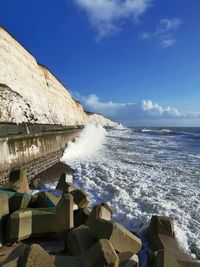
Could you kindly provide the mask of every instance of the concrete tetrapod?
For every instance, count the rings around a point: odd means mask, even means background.
[[[103,204],[94,206],[86,222],[86,225],[90,226],[89,227],[93,224],[94,220],[99,219],[103,219],[109,221],[112,219],[113,212],[111,208],[106,204],[102,203]]]
[[[71,182],[67,182],[66,179],[66,174],[62,174],[60,178],[56,187],[57,190],[62,190],[64,194],[66,193],[70,193],[72,191],[76,189],[76,188]]]
[[[148,237],[150,245],[153,251],[160,251],[160,249],[163,253],[159,252],[158,256],[155,253],[155,257],[159,257],[163,258],[166,260],[163,262],[168,262],[172,258],[171,253],[175,259],[180,266],[188,267],[193,266],[200,266],[200,263],[194,261],[191,257],[187,255],[183,252],[174,236],[174,228],[173,221],[169,219],[171,218],[160,216],[153,216],[148,230]],[[164,266],[166,265],[160,265],[162,266],[160,267]]]
[[[28,182],[27,171],[24,169],[20,169],[22,170],[12,171],[10,174],[9,178],[9,182],[5,184],[2,188],[3,189],[4,189],[17,192],[18,193],[30,194],[29,184]]]
[[[52,257],[43,249],[37,244],[33,244],[25,250],[24,256],[22,258],[21,263],[21,267],[47,267],[45,266],[52,267],[56,267],[56,266]]]
[[[159,251],[153,254],[149,257],[148,263],[148,267],[181,267],[177,261],[175,257],[171,251],[165,250],[159,250]]]
[[[109,267],[118,267],[119,265],[119,259],[111,243],[106,239],[101,239],[97,241],[95,245],[93,245],[87,253],[85,257],[85,266],[90,267],[104,267],[102,266]]]
[[[78,227],[69,232],[67,236],[66,243],[67,250],[70,255],[77,256],[83,255],[86,251],[90,249],[91,246],[95,244],[96,240],[91,236],[89,228],[85,225],[82,225]]]
[[[28,194],[16,193],[11,197],[9,199],[9,208],[10,212],[12,212],[22,209],[26,209],[28,206],[31,199],[31,195]]]
[[[77,190],[73,190],[73,191],[69,193],[72,194],[74,201],[74,202],[79,208],[83,208],[87,207],[88,203],[89,203],[90,199],[86,192],[84,190],[80,189],[75,189]]]
[[[1,267],[16,267],[20,266],[20,258],[15,258],[14,260],[1,264]]]
[[[142,247],[142,243],[140,239],[134,235],[118,223],[112,221],[108,221],[101,219],[96,219],[90,225],[90,229],[92,236],[98,239],[108,239],[116,251],[120,253],[125,252],[132,252],[132,254],[136,254],[140,251]]]
[[[86,224],[86,222],[90,214],[90,210],[86,207],[82,209],[80,208],[74,211],[74,226],[77,227],[83,224]]]
[[[17,211],[11,214],[8,220],[7,227],[7,240],[12,243],[21,240],[25,239],[31,236],[48,236],[57,238],[65,232],[70,229],[74,227],[73,218],[73,197],[70,195],[63,195],[63,196],[57,206],[53,208],[28,209]]]
[[[120,264],[120,267],[139,267],[139,257],[137,255],[133,255],[124,265]]]
[[[3,192],[0,192],[0,249],[3,246],[5,238],[5,233],[6,223],[5,219],[6,215],[10,214],[9,213],[9,199],[8,195]]]
[[[38,190],[45,189],[45,185],[41,179],[39,178],[36,178],[32,179],[29,185],[30,189],[33,190]]]
[[[122,253],[118,253],[119,261],[119,267],[139,267],[139,259],[137,255],[133,255],[133,254],[129,252],[126,252]]]
[[[18,243],[11,247],[8,247],[12,249],[11,250],[4,261],[0,264],[0,266],[20,266],[20,260],[22,256],[23,256],[25,251],[28,246],[22,243]],[[4,251],[3,249],[2,254],[6,253],[6,249],[4,246]]]
[[[37,195],[35,200],[31,207],[36,208],[40,208],[53,207],[57,206],[58,202],[59,204],[60,198],[61,197],[56,197],[56,196],[48,192],[39,192]]]
[[[9,211],[10,213],[20,209],[24,209],[28,206],[31,199],[31,195],[30,194],[18,193],[11,191],[6,190],[4,189],[0,189],[0,193],[6,194],[9,200]],[[1,208],[2,210],[2,207]]]
[[[88,267],[84,265],[82,257],[67,256],[57,255],[55,256],[50,256],[53,260],[55,265],[57,266],[55,267]]]

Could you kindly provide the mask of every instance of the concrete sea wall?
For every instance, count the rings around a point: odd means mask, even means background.
[[[13,170],[26,168],[28,175],[29,180],[30,180],[39,173],[44,170],[50,167],[59,161],[62,155],[64,150],[69,142],[74,140],[80,133],[81,129],[77,128],[72,129],[64,127],[58,126],[51,129],[51,126],[37,125],[23,126],[25,125],[0,125],[0,130],[4,128],[4,134],[6,134],[9,130],[10,134],[12,129],[13,134],[7,135],[0,137],[0,184],[7,182],[10,172]],[[1,135],[3,135],[3,131],[1,131]],[[43,132],[40,130],[43,129]],[[18,133],[21,131],[21,134]]]

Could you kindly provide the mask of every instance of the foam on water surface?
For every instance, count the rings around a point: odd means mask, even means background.
[[[198,152],[200,151],[200,144],[196,143],[195,149],[192,148],[192,140],[187,141],[181,139],[175,135],[164,135],[156,136],[137,129],[126,129],[124,128],[105,131],[101,126],[94,127],[90,125],[84,129],[80,138],[66,149],[62,161],[65,162],[75,169],[75,183],[87,191],[91,196],[91,206],[97,203],[103,202],[107,202],[112,206],[115,211],[115,219],[129,229],[138,233],[143,237],[143,231],[149,224],[152,215],[156,214],[169,216],[174,219],[176,235],[181,245],[187,253],[192,253],[191,248],[200,249],[200,173],[199,169],[200,161]]]

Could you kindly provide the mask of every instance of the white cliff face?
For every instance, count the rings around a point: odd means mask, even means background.
[[[23,122],[28,123],[35,123],[35,120],[34,115],[31,109],[29,104],[25,102],[22,96],[17,93],[6,86],[0,84],[0,121],[2,122],[6,122],[21,123],[23,118]]]
[[[90,124],[101,124],[103,126],[113,127],[117,127],[119,124],[119,123],[112,121],[99,114],[95,114],[96,113],[92,114],[89,114],[87,117],[87,123]]]
[[[85,113],[81,104],[74,100],[69,92],[63,84],[46,68],[38,63],[32,55],[7,32],[4,29],[0,28],[0,122],[30,123],[53,124],[58,124],[71,126],[80,125],[85,125],[88,121],[96,123],[99,117],[99,121],[103,125],[103,123],[109,124],[109,121],[101,116],[97,115],[92,118]]]

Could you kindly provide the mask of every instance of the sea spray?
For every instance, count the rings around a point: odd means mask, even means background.
[[[99,124],[98,125],[88,124],[83,130],[80,135],[81,136],[74,141],[76,142],[70,142],[64,153],[63,157],[62,157],[61,161],[65,163],[70,163],[70,161],[79,159],[85,159],[92,156],[95,152],[99,150],[103,143],[105,139],[106,134],[106,130]]]

